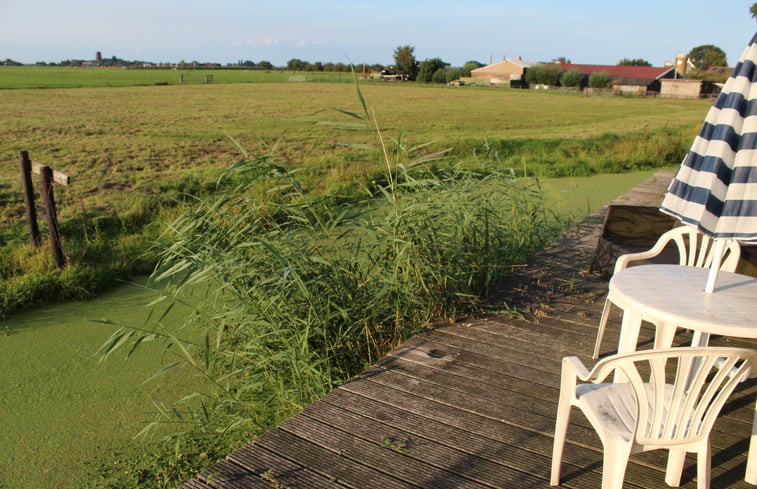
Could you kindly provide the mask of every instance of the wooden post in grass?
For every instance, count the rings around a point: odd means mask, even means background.
[[[31,161],[27,151],[20,151],[19,156],[24,197],[26,208],[27,223],[30,234],[30,238],[33,246],[38,247],[41,243],[41,239],[37,221],[37,217],[34,199],[34,192],[31,175],[32,169]]]
[[[63,268],[66,263],[65,257],[63,253],[59,228],[57,220],[57,214],[55,204],[53,188],[53,170],[49,166],[43,165],[39,167],[41,187],[41,191],[45,208],[48,225],[49,240],[54,261],[58,268]]]

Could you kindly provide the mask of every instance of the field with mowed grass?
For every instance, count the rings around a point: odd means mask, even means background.
[[[83,297],[119,278],[150,271],[155,258],[144,254],[181,201],[215,191],[220,171],[249,156],[273,153],[282,166],[297,172],[297,178],[309,195],[327,195],[347,200],[384,176],[384,164],[377,158],[375,124],[394,160],[421,158],[426,154],[448,149],[445,159],[433,162],[433,169],[452,163],[511,171],[514,176],[577,176],[678,164],[711,102],[706,101],[608,97],[596,98],[534,91],[364,83],[360,85],[373,121],[368,123],[350,116],[362,108],[351,83],[228,83],[62,89],[0,89],[4,117],[0,121],[0,203],[0,279],[11,292],[0,300],[0,314],[7,314],[26,304],[69,297]],[[54,271],[48,255],[27,245],[17,151],[28,150],[33,162],[48,165],[71,176],[72,186],[55,189],[64,248],[71,265],[63,274]],[[15,72],[13,67],[2,67],[0,80]],[[100,70],[79,70],[94,77]]]
[[[128,68],[114,67],[104,68],[76,67],[2,66],[0,70],[0,89],[35,88],[125,87],[130,86],[156,86],[183,84],[265,83],[290,81],[305,82],[331,82],[352,81],[351,73],[335,72],[297,72],[282,70],[244,69],[240,68],[226,69],[209,69],[185,67],[167,68]]]

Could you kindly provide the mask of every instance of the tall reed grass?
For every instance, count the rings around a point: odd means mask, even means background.
[[[457,312],[476,307],[489,288],[553,237],[560,223],[543,208],[539,187],[499,170],[446,165],[444,170],[429,166],[441,153],[413,161],[412,154],[395,141],[390,147],[377,130],[375,151],[387,166],[384,179],[363,188],[363,202],[341,201],[330,196],[310,197],[295,176],[271,154],[243,159],[220,178],[226,189],[210,199],[199,200],[172,223],[153,278],[170,284],[167,293],[155,301],[165,308],[150,324],[120,328],[100,350],[104,357],[120,349],[134,350],[147,340],[161,340],[174,358],[158,375],[179,368],[192,369],[201,387],[165,410],[146,431],[168,421],[181,426],[179,431],[204,447],[231,433],[260,433],[313,402],[431,322],[454,317]],[[172,303],[194,304],[181,329],[170,330],[161,325]],[[376,127],[361,97],[365,114],[348,114]],[[229,180],[238,185],[229,191]]]

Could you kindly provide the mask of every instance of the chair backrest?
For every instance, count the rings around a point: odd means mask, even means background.
[[[689,226],[680,226],[662,234],[652,249],[662,251],[671,241],[675,243],[679,256],[679,265],[702,267],[709,267],[713,260],[714,253],[713,239]],[[727,272],[735,272],[740,256],[740,246],[737,240],[728,239],[726,243],[724,254],[721,261],[720,269]]]
[[[641,445],[667,447],[697,442],[707,437],[720,410],[739,382],[749,375],[751,366],[757,359],[757,352],[749,349],[733,348],[696,347],[648,350],[612,356],[598,362],[589,376],[590,381],[602,380],[615,371],[621,371],[632,387],[635,405],[626,407],[631,412],[636,411],[634,431],[634,441]]]

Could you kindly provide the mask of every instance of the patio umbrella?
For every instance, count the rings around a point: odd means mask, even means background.
[[[706,293],[713,291],[722,256],[725,240],[734,239],[744,242],[757,242],[757,34],[755,34],[707,115],[700,131],[686,155],[662,202],[660,210],[676,217],[686,224],[715,239],[714,258],[705,289]]]

